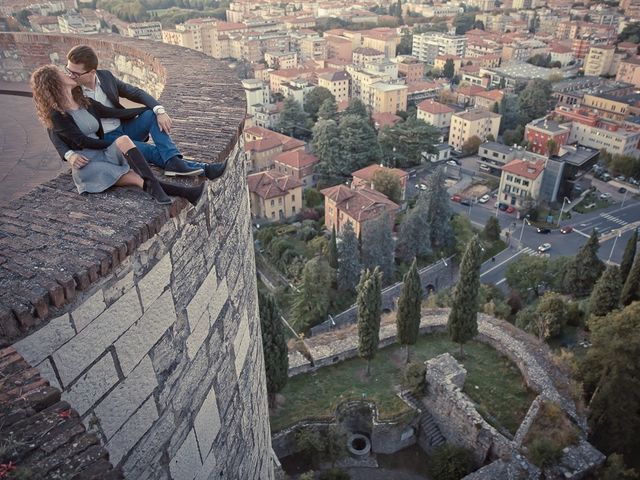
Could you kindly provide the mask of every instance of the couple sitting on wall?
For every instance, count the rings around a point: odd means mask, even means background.
[[[211,180],[223,175],[227,163],[210,164],[185,161],[170,136],[172,122],[165,110],[152,96],[140,89],[119,80],[108,70],[97,70],[98,58],[92,47],[81,45],[71,49],[67,55],[67,64],[63,71],[52,64],[41,67],[32,74],[31,84],[38,117],[47,128],[52,142],[62,158],[71,164],[73,179],[79,192],[97,193],[114,186],[133,186],[141,188],[161,204],[171,204],[170,195],[184,197],[195,206],[204,188],[204,184],[192,188],[158,181],[146,161],[164,169],[166,176],[188,176],[201,175]],[[121,96],[146,107],[124,109],[119,101]],[[154,144],[145,143],[150,135]]]

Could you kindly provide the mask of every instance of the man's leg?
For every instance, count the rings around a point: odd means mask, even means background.
[[[161,168],[164,168],[165,162],[162,158],[157,148],[153,145],[144,142],[144,138],[141,142],[128,135],[133,139],[134,143],[144,156],[147,161],[148,162]],[[122,124],[117,129],[105,134],[104,139],[108,141],[114,141],[125,134]]]

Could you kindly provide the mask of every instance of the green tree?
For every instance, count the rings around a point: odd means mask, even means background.
[[[540,295],[539,288],[549,281],[550,274],[549,269],[549,262],[547,258],[534,256],[525,255],[508,264],[505,274],[506,281],[510,288],[516,290],[523,296],[528,296],[531,291],[537,298]]]
[[[595,285],[589,300],[589,311],[592,315],[601,316],[605,316],[613,310],[618,308],[622,287],[619,270],[618,266],[609,266],[598,280]]]
[[[627,24],[620,34],[618,36],[618,42],[628,41],[634,43],[640,43],[640,22],[635,22],[633,23]]]
[[[478,303],[478,295],[480,284],[481,250],[479,238],[475,236],[471,241],[462,259],[459,278],[453,294],[453,303],[448,320],[448,330],[451,340],[460,345],[460,355],[464,358],[464,344],[476,336],[478,329],[477,321]]]
[[[491,242],[495,242],[500,240],[501,229],[499,221],[495,216],[491,216],[487,221],[484,228],[483,233],[484,238]]]
[[[590,439],[594,445],[606,454],[623,453],[626,463],[636,468],[640,462],[640,438],[637,433],[640,429],[640,415],[636,415],[640,408],[640,353],[640,302],[636,302],[621,310],[617,310],[604,317],[593,317],[589,324],[591,332],[590,340],[592,344],[586,355],[579,363],[579,371],[589,405],[588,418],[591,434]]]
[[[335,98],[331,92],[326,87],[316,87],[306,95],[304,102],[304,110],[315,123],[319,115],[319,110],[325,101],[329,100],[335,104]]]
[[[315,125],[312,131],[312,140],[311,144],[313,152],[319,159],[318,169],[323,172],[332,175],[342,175],[343,171],[347,170],[343,162],[340,150],[340,131],[337,123],[333,120],[318,120]]]
[[[264,294],[259,291],[258,294],[262,341],[266,376],[267,390],[269,403],[272,408],[275,404],[275,394],[280,391],[286,385],[288,377],[288,351],[285,339],[284,331],[280,313],[274,298],[269,294]]]
[[[628,241],[625,248],[620,268],[620,272],[621,280],[623,283],[627,281],[626,280],[632,267],[636,253],[637,244],[638,238],[638,231],[639,230],[635,229],[633,235]]]
[[[453,60],[449,58],[445,62],[443,69],[443,76],[449,79],[450,81],[455,75],[455,66]]]
[[[640,476],[634,469],[627,469],[624,462],[624,458],[619,454],[611,454],[607,459],[606,463],[598,473],[597,480],[638,480]]]
[[[321,105],[318,111],[318,119],[326,120],[333,119],[337,119],[337,106],[334,98],[329,98],[324,101]]]
[[[288,135],[294,136],[296,129],[301,127],[306,130],[307,126],[308,116],[304,111],[298,102],[291,96],[288,96],[284,101],[282,111],[281,111],[276,124],[276,129]]]
[[[431,243],[429,231],[429,214],[427,198],[425,194],[420,193],[413,208],[409,209],[401,223],[398,238],[398,257],[407,262],[411,261],[415,257],[425,257],[431,254]]]
[[[458,259],[462,258],[471,240],[475,234],[469,218],[463,214],[455,214],[450,222],[453,230],[453,236],[455,239],[455,253]]]
[[[493,105],[491,111],[494,113],[500,113],[500,105],[496,100]]]
[[[551,82],[540,79],[534,79],[529,82],[524,90],[520,94],[518,98],[521,120],[521,124],[526,124],[532,120],[546,115],[549,108],[551,96]]]
[[[417,261],[414,259],[408,272],[404,275],[402,289],[398,300],[398,304],[396,320],[398,342],[402,345],[406,345],[406,363],[409,364],[410,352],[410,345],[414,345],[418,339],[421,311],[422,289],[417,267]]]
[[[329,292],[332,280],[332,272],[327,262],[321,257],[315,257],[306,263],[303,270],[303,280],[301,285],[293,300],[293,315],[294,323],[299,331],[303,331],[324,321],[327,314],[330,302]]]
[[[343,176],[348,176],[354,171],[365,167],[373,163],[378,163],[380,159],[380,149],[378,145],[378,140],[375,131],[368,121],[356,115],[343,115],[339,124],[339,142],[343,168],[340,172]]]
[[[341,235],[341,241],[338,247],[338,262],[337,283],[339,289],[351,292],[355,291],[357,285],[361,274],[362,268],[358,247],[358,240],[353,229],[351,222],[347,222],[343,227]]]
[[[467,31],[472,29],[475,21],[475,13],[471,12],[472,13],[463,13],[459,14],[454,17],[453,24],[455,27],[455,31],[456,35],[464,35]]]
[[[399,178],[391,170],[379,170],[374,175],[372,180],[374,189],[385,195],[394,202],[399,204],[402,200],[402,185]]]
[[[360,99],[354,97],[350,100],[346,109],[344,110],[343,115],[347,116],[348,115],[355,115],[363,119],[368,121],[370,120],[370,116],[366,106]]]
[[[571,263],[568,266],[565,278],[565,290],[577,297],[583,297],[589,295],[595,284],[605,268],[603,263],[596,254],[599,248],[598,233],[594,230],[586,244],[581,247]]]
[[[392,225],[388,213],[386,212],[376,218],[365,222],[362,228],[362,259],[364,267],[372,270],[376,267],[380,268],[382,275],[383,281],[385,285],[393,283],[395,276],[394,243],[392,236]]]
[[[358,353],[360,357],[367,360],[367,366],[366,375],[370,376],[370,362],[374,358],[379,345],[379,336],[381,312],[381,290],[382,274],[377,266],[373,271],[367,270],[363,272],[359,283],[357,289],[358,294],[356,303],[358,311],[357,316],[358,334],[359,338],[358,347]]]
[[[635,301],[640,300],[640,255],[637,255],[630,272],[622,289],[620,300],[623,305],[628,305]]]
[[[406,120],[399,122],[392,126],[386,126],[381,129],[379,136],[380,145],[386,163],[391,166],[402,168],[418,165],[422,162],[422,152],[435,153],[435,148],[440,132],[433,126],[420,119],[410,115]]]
[[[328,257],[328,262],[331,268],[336,269],[338,268],[338,254],[336,234],[335,225],[332,229],[331,237],[329,242]]]
[[[446,177],[443,169],[440,166],[428,179],[426,183],[427,188],[425,192],[427,201],[428,219],[430,238],[432,247],[437,248],[445,248],[454,244],[454,239],[452,226],[450,221],[452,213],[449,197],[446,187],[445,182]]]
[[[462,151],[466,154],[474,154],[478,152],[479,147],[482,143],[482,141],[477,135],[473,135],[463,143],[462,147]]]
[[[547,339],[552,338],[560,334],[565,324],[565,319],[567,311],[566,304],[560,295],[554,292],[546,292],[541,299],[537,308],[537,322],[536,320],[537,333],[540,339]]]
[[[520,124],[513,130],[509,129],[504,131],[503,136],[503,140],[506,145],[511,146],[521,144],[523,140],[524,134],[524,129]]]

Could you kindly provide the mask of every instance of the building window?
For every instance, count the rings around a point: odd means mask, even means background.
[[[295,195],[292,195],[291,197],[291,201],[294,202],[295,200]]]
[[[272,199],[270,203],[271,203],[271,206],[274,206],[275,205],[275,201]]]

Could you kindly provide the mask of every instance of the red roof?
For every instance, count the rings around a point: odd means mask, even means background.
[[[390,112],[384,112],[382,113],[376,113],[372,114],[372,118],[379,129],[385,126],[390,126],[394,125],[402,119],[398,116]]]
[[[495,101],[496,102],[500,102],[504,95],[504,91],[497,89],[495,90],[485,91],[477,93],[475,96],[484,98]]]
[[[446,105],[438,102],[431,99],[427,99],[418,104],[417,109],[425,112],[433,114],[440,114],[453,113],[454,111],[453,109]]]
[[[302,150],[293,151],[285,152],[278,154],[274,159],[275,162],[279,162],[286,165],[291,167],[300,169],[318,163],[318,159],[313,155]]]
[[[265,128],[257,126],[253,126],[245,129],[245,134],[257,137],[257,140],[262,140],[268,138],[278,139],[283,146],[283,151],[295,150],[305,146],[305,142]]]
[[[391,212],[399,210],[399,205],[389,199],[383,194],[371,189],[365,187],[357,189],[351,189],[343,184],[321,190],[321,193],[335,202],[338,209],[346,213],[358,222],[361,222],[375,218],[387,211]]]
[[[503,166],[502,171],[532,180],[537,179],[540,174],[544,171],[545,164],[545,160],[538,160],[534,162],[515,159]]]
[[[368,182],[372,181],[375,174],[381,171],[387,171],[392,173],[400,179],[408,176],[408,173],[400,169],[395,168],[391,168],[385,167],[377,164],[373,164],[351,173],[353,178],[358,178],[364,180]]]
[[[302,182],[295,178],[289,175],[282,174],[272,170],[248,175],[247,180],[249,191],[256,194],[262,198],[267,199],[281,196],[287,193],[294,188],[302,187]]]
[[[245,143],[245,151],[250,152],[262,152],[274,149],[282,145],[282,143],[279,139],[272,137],[265,138],[253,141],[249,141]]]

